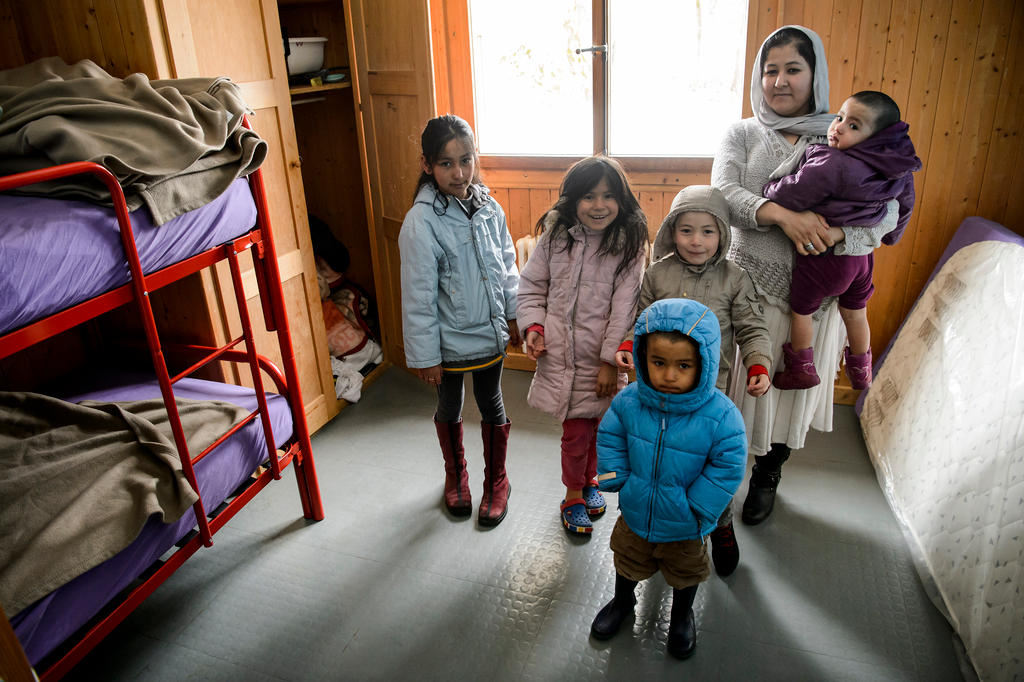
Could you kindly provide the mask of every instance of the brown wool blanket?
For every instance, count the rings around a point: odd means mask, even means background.
[[[237,85],[226,78],[194,78],[150,81],[145,74],[136,73],[121,79],[110,75],[92,61],[84,60],[68,66],[60,57],[50,57],[0,72],[0,174],[7,174],[78,161],[93,161],[105,167],[119,180],[130,211],[146,204],[156,225],[205,204],[220,195],[232,181],[257,169],[267,155],[267,144],[256,133],[242,126],[242,116],[249,110]],[[111,206],[111,196],[105,186],[88,174],[22,187],[20,193],[89,201]]]
[[[35,393],[0,392],[0,603],[11,616],[59,586],[99,564],[133,542],[150,515],[158,514],[164,522],[173,522],[189,511],[197,497],[184,476],[162,400],[116,403],[84,402],[78,405]],[[190,454],[197,454],[248,413],[245,409],[223,402],[177,400]]]

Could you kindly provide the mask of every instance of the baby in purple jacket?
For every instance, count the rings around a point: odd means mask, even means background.
[[[767,183],[763,196],[793,211],[810,210],[822,216],[832,226],[850,225],[869,226],[880,223],[887,214],[887,204],[894,199],[899,203],[897,227],[880,238],[882,243],[893,245],[900,239],[910,218],[915,197],[912,173],[922,168],[908,134],[909,126],[900,120],[900,109],[890,97],[878,91],[861,91],[846,99],[827,132],[828,145],[809,144],[797,172]],[[866,311],[867,302],[874,290],[872,281],[873,255],[837,255],[831,250],[816,256],[811,245],[811,255],[797,255],[793,268],[790,298],[791,314],[790,342],[783,345],[784,369],[776,373],[772,382],[777,389],[804,389],[820,384],[813,360],[813,323],[811,317],[826,296],[838,296],[839,308],[850,344],[845,350],[846,371],[854,388],[863,390],[872,382],[870,331]]]

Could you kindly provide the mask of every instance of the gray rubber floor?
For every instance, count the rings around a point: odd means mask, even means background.
[[[672,591],[658,575],[640,586],[635,620],[608,643],[589,640],[591,618],[612,595],[614,574],[608,540],[616,515],[614,494],[590,538],[569,537],[560,527],[559,425],[525,404],[531,374],[506,370],[503,389],[512,425],[508,469],[513,488],[507,520],[492,530],[478,528],[475,515],[462,521],[447,516],[441,504],[443,469],[431,419],[434,391],[400,370],[390,369],[351,407],[314,436],[313,444],[327,519],[315,524],[303,520],[292,474],[268,487],[216,537],[214,547],[197,553],[73,672],[71,680],[590,680],[594,679],[797,680],[961,680],[951,629],[924,593],[895,520],[880,491],[851,408],[838,407],[833,434],[816,434],[787,464],[773,516],[759,527],[736,526],[742,562],[727,580],[712,575],[697,595],[698,650],[690,661],[675,661],[664,651]],[[476,409],[470,397],[465,413],[467,458],[474,495],[479,497],[483,467]]]

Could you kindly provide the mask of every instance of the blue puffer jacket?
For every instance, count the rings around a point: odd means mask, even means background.
[[[442,363],[493,357],[504,352],[509,336],[507,320],[516,317],[518,279],[515,250],[501,206],[480,186],[486,201],[469,219],[453,198],[440,217],[434,207],[444,208],[435,188],[425,183],[419,190],[412,208],[407,212],[399,235],[404,343],[407,366],[414,368],[432,367]]]
[[[720,325],[712,312],[704,305],[689,299],[663,299],[654,303],[640,314],[635,326],[637,380],[617,395],[601,422],[597,440],[600,489],[619,492],[619,508],[631,531],[653,543],[703,538],[716,527],[717,520],[740,485],[745,470],[746,438],[741,413],[715,385],[720,349]],[[645,335],[657,331],[679,331],[693,338],[699,346],[701,370],[697,386],[685,394],[660,393],[647,383]]]

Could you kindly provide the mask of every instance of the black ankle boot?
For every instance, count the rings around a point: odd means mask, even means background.
[[[687,659],[695,653],[696,645],[696,636],[695,619],[692,606],[698,587],[695,585],[687,588],[673,590],[673,599],[670,625],[668,634],[667,645],[668,652],[677,659]]]
[[[769,452],[762,456],[755,456],[755,461],[748,487],[748,493],[742,508],[742,519],[745,524],[756,525],[767,519],[773,508],[777,488],[781,478],[781,470],[783,463],[790,457],[790,448],[783,444],[773,444]]]
[[[710,535],[712,560],[716,573],[720,576],[725,577],[731,575],[737,567],[739,559],[739,551],[732,522],[724,526],[718,526]]]
[[[592,623],[591,634],[597,640],[608,640],[616,634],[627,617],[633,615],[636,599],[634,591],[638,582],[629,580],[620,574],[616,574],[615,597],[601,609]]]

